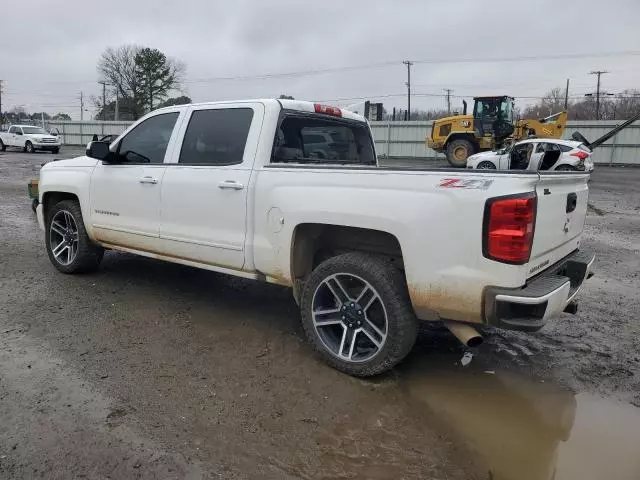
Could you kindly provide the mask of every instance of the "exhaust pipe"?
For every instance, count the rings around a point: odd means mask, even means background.
[[[483,337],[473,328],[465,324],[446,321],[448,322],[444,322],[445,325],[456,338],[464,345],[468,347],[477,347],[483,343]]]

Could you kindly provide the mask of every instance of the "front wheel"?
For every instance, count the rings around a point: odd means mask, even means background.
[[[1,139],[0,141],[0,151],[6,151],[6,146],[2,141]]]
[[[27,153],[33,153],[35,150],[32,143],[29,141],[28,140],[25,144],[24,151]]]
[[[489,161],[481,161],[476,168],[480,170],[496,170],[496,167],[494,163]]]
[[[95,270],[99,265],[102,259],[104,250],[100,247],[92,243],[85,229],[80,206],[76,200],[64,200],[54,205],[48,213],[47,218],[45,234],[46,249],[51,263],[60,271],[64,273],[80,273]]]
[[[52,154],[58,154],[60,150],[59,148],[54,148],[51,150]]]
[[[301,299],[302,324],[307,337],[324,361],[341,372],[360,377],[376,375],[389,370],[406,357],[414,345],[417,335],[418,323],[411,305],[404,276],[390,261],[372,255],[360,253],[347,253],[326,260],[316,267],[305,283]]]
[[[451,166],[462,168],[466,167],[467,158],[476,152],[474,146],[469,140],[463,139],[457,139],[450,142],[447,146],[446,157]]]

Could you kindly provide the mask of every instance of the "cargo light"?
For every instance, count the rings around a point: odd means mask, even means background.
[[[316,113],[319,113],[338,117],[342,117],[342,113],[340,108],[336,107],[319,104],[314,104],[314,108]]]

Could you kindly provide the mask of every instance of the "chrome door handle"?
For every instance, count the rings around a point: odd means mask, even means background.
[[[238,182],[230,180],[221,181],[218,185],[219,188],[224,189],[242,190],[244,187],[244,185]]]
[[[141,183],[148,184],[157,184],[158,182],[158,180],[157,179],[150,176],[147,176],[140,178],[139,182]]]

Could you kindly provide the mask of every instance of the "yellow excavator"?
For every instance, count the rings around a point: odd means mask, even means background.
[[[474,98],[473,115],[467,115],[467,103],[463,100],[463,114],[442,118],[434,121],[430,137],[426,137],[426,145],[437,152],[446,154],[447,161],[454,167],[466,167],[467,157],[477,152],[501,148],[504,144],[534,136],[550,138],[559,138],[563,136],[567,121],[567,111],[562,111],[542,119],[523,119],[514,121],[514,98],[510,96],[483,96]]]

